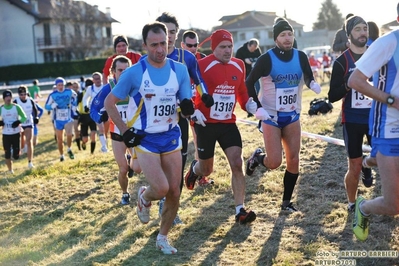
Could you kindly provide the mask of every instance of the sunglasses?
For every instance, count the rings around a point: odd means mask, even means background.
[[[185,43],[185,44],[188,48],[197,47],[198,45],[198,43],[193,44]]]

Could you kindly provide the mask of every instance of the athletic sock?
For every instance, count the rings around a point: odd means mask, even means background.
[[[289,203],[292,197],[293,192],[299,175],[299,173],[295,174],[291,173],[286,170],[284,175],[284,179],[283,181],[284,185],[283,202],[283,206],[287,206]]]
[[[241,204],[239,206],[238,204],[235,208],[236,210],[236,214],[240,213],[240,209],[245,207]]]
[[[94,153],[95,147],[96,146],[96,142],[91,142],[90,144],[90,148],[92,155]]]

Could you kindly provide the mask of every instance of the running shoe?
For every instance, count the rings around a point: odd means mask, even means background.
[[[372,169],[362,166],[362,181],[365,187],[371,187],[373,183]],[[363,159],[364,161],[366,157],[366,156],[364,154]]]
[[[101,152],[105,153],[109,152],[108,151],[107,147],[103,146],[102,148],[101,146]]]
[[[189,170],[185,176],[185,181],[187,189],[192,190],[194,189],[195,184],[196,180],[200,177],[198,175],[194,174],[193,168],[194,166],[197,162],[197,160],[193,160],[190,166]]]
[[[369,232],[369,216],[366,216],[361,213],[360,208],[361,203],[365,200],[363,197],[359,196],[356,200],[356,204],[355,208],[353,224],[353,231],[357,239],[361,241],[365,241],[367,239]]]
[[[72,151],[73,150],[70,150],[66,153],[68,153],[70,159],[74,159],[74,155]]]
[[[355,210],[355,204],[348,204],[347,209],[347,210],[349,213],[353,213]]]
[[[177,253],[177,249],[171,246],[166,238],[165,239],[161,239],[156,241],[156,248],[160,250],[165,254],[168,255],[172,254],[176,254]]]
[[[122,206],[123,205],[129,205],[130,203],[130,197],[129,193],[123,193],[121,201]]]
[[[86,150],[86,143],[84,142],[83,141],[81,145],[83,150]]]
[[[141,222],[145,224],[149,222],[150,218],[150,214],[151,202],[147,205],[145,205],[143,204],[140,196],[143,194],[146,189],[146,187],[145,186],[141,186],[138,191],[138,198],[136,210],[138,217]]]
[[[64,160],[64,155],[61,155],[60,157],[60,161],[63,162]]]
[[[181,225],[183,225],[184,224],[182,220],[180,218],[178,214],[176,214],[176,216],[172,224],[172,226]]]
[[[258,148],[257,148],[252,155],[251,155],[246,164],[246,174],[249,176],[251,176],[253,173],[255,169],[259,164],[256,158],[259,155],[263,152],[262,149]]]
[[[284,211],[294,212],[299,211],[294,207],[292,202],[289,203],[289,204],[285,206],[283,205],[281,205],[281,210]]]
[[[255,220],[256,218],[256,213],[251,210],[249,211],[247,211],[243,208],[241,208],[239,213],[235,216],[235,221],[240,223],[241,224],[246,224],[251,222]]]
[[[203,176],[199,178],[198,181],[198,185],[204,187],[209,186],[207,185],[212,185],[214,184],[214,180],[212,179],[208,179],[207,177]]]

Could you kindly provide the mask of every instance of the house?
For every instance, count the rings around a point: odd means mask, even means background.
[[[39,63],[68,61],[78,59],[97,56],[103,50],[112,47],[112,33],[111,24],[118,21],[112,18],[109,7],[105,13],[98,10],[98,6],[92,6],[83,1],[61,0],[0,0],[0,31],[2,34],[2,42],[0,42],[0,66]]]
[[[253,11],[247,11],[238,15],[232,15],[224,16],[219,20],[223,23],[212,30],[225,29],[232,33],[234,42],[234,49],[235,51],[250,39],[255,38],[259,40],[261,50],[264,52],[275,46],[273,35],[273,27],[275,18],[278,17],[275,12]],[[286,18],[293,28],[294,30],[294,34],[298,44],[298,49],[310,46],[314,46],[331,45],[334,37],[335,31],[320,30],[313,32],[304,32],[304,25],[288,18]]]

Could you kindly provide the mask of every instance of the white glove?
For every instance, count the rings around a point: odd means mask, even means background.
[[[52,110],[53,109],[56,109],[58,105],[56,102],[53,102],[51,105]]]
[[[321,88],[319,84],[315,82],[314,81],[313,79],[310,84],[310,89],[312,90],[317,94],[319,94],[321,92]]]
[[[192,120],[196,123],[203,126],[203,127],[207,126],[205,125],[205,121],[207,121],[207,120],[203,114],[200,110],[197,109],[193,112],[195,113],[191,116],[191,120]]]
[[[258,108],[255,114],[255,117],[260,120],[266,120],[271,119],[270,115],[268,113],[265,109],[261,107],[262,108]]]
[[[253,99],[254,98],[250,97],[247,102],[245,106],[246,107],[246,111],[252,114],[256,114],[255,113],[257,109],[257,103],[253,101]]]

